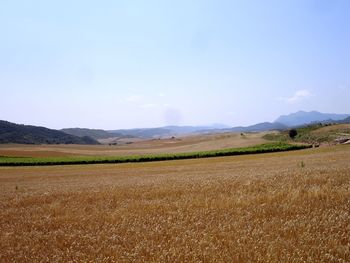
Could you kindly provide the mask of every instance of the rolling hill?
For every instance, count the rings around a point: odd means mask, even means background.
[[[350,116],[346,118],[338,122],[342,123],[346,123],[350,124]]]
[[[61,131],[68,134],[80,137],[90,137],[96,139],[105,139],[113,137],[117,135],[118,134],[113,134],[104,130],[100,129],[96,129],[80,128],[65,128],[67,129],[62,129]]]
[[[92,145],[99,144],[95,139],[88,137],[80,137],[68,134],[61,131],[50,129],[43,127],[34,126],[28,125],[22,125],[0,120],[0,143],[4,144],[5,143],[33,144],[90,144]]]
[[[242,126],[236,127],[229,129],[230,131],[237,132],[255,132],[273,130],[281,130],[288,129],[288,126],[281,123],[276,122],[272,123],[268,122],[262,122],[264,123],[259,123],[254,125],[243,127]]]
[[[168,137],[178,135],[182,135],[198,133],[206,133],[210,131],[215,131],[220,130],[224,128],[228,128],[229,127],[221,124],[215,124],[208,126],[167,126],[155,128],[147,128],[129,129],[125,129],[108,131],[109,133],[122,135],[131,137],[146,138]]]

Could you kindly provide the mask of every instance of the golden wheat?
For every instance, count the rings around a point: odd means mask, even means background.
[[[221,262],[350,262],[350,146],[319,149],[311,149],[298,152],[188,160],[141,164],[100,165],[80,166],[0,168],[0,262]]]

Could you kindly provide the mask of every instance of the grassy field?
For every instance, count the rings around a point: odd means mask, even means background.
[[[224,156],[245,155],[250,154],[274,152],[296,150],[304,149],[311,147],[308,145],[299,145],[282,143],[274,142],[276,143],[263,144],[249,147],[229,149],[209,151],[183,153],[165,154],[144,155],[134,156],[123,156],[111,157],[101,156],[65,157],[12,157],[0,156],[0,166],[23,166],[54,165],[91,164],[121,163],[140,162],[147,162],[171,160],[204,158]]]
[[[252,146],[269,142],[261,137],[265,134],[263,133],[248,133],[243,136],[238,133],[225,133],[223,134],[193,135],[194,136],[177,137],[173,139],[152,139],[136,141],[130,144],[116,145],[57,145],[32,145],[0,144],[0,156],[23,157],[56,157],[79,156],[127,156],[134,155],[157,154],[169,154],[191,152],[208,151],[232,148]]]
[[[187,262],[350,262],[350,145],[338,146],[278,153],[145,163],[28,167],[0,167],[0,262]]]
[[[295,137],[294,141],[299,142],[314,144],[314,143],[319,144],[328,144],[326,145],[336,144],[336,139],[341,137],[350,138],[350,124],[335,124],[331,125],[319,124],[313,124],[315,125],[304,126],[306,127],[297,128],[298,135]],[[286,142],[292,141],[289,136],[287,129],[286,131],[269,133],[263,135],[263,138],[267,140]]]

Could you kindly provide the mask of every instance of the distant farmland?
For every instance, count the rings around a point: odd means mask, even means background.
[[[297,145],[293,144],[281,143],[276,142],[276,143],[261,144],[261,145],[239,148],[210,151],[195,152],[171,154],[145,155],[136,156],[106,157],[97,156],[95,157],[5,157],[0,157],[0,166],[27,166],[50,165],[61,165],[84,164],[96,164],[119,163],[125,163],[148,162],[172,160],[203,158],[226,156],[242,155],[263,153],[276,152],[295,150],[310,148],[312,146],[301,144]]]
[[[0,156],[19,157],[55,157],[78,156],[118,156],[168,154],[194,152],[209,151],[252,146],[270,142],[262,138],[265,133],[245,133],[243,136],[239,133],[226,133],[224,134],[218,134],[198,135],[182,137],[178,137],[163,139],[126,140],[121,143],[123,144],[111,145],[30,145],[8,144],[0,144]]]

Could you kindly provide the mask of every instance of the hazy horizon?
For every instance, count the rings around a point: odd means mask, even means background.
[[[55,3],[44,1],[4,1],[0,3],[0,90],[1,94],[0,119],[12,122],[42,126],[58,129],[76,127],[102,129],[110,129],[158,127],[169,125],[207,125],[219,123],[231,126],[249,125],[264,121],[273,121],[280,116],[301,110],[308,111],[314,110],[327,113],[350,113],[350,2],[345,0],[325,1],[308,0],[284,1],[102,1],[98,3],[91,1],[60,1]]]
[[[57,128],[45,127],[48,128],[60,130],[63,129],[74,129],[78,128],[83,129],[87,129],[106,130],[106,131],[136,129],[149,129],[156,128],[173,127],[171,126],[178,127],[204,127],[218,129],[232,128],[236,128],[242,126],[246,126],[246,127],[267,122],[273,123],[274,122],[279,122],[277,119],[269,121],[265,120],[260,120],[259,122],[247,124],[245,125],[232,125],[220,123],[212,123],[195,125],[187,124],[171,125],[173,124],[159,126],[137,127],[139,126],[124,128],[114,128],[106,129],[95,127],[96,128],[78,126],[64,127]],[[323,114],[339,114],[350,115],[350,113],[329,113],[314,111],[307,111],[307,113],[316,112]],[[297,113],[302,112],[306,112],[302,110],[299,111],[284,115],[280,115],[279,117],[288,116],[288,115]],[[17,123],[15,124],[28,125],[34,125],[31,123]],[[38,123],[34,126],[43,127],[45,126]],[[338,117],[338,118],[333,120],[343,120]],[[10,120],[3,120],[6,121],[14,123]]]

